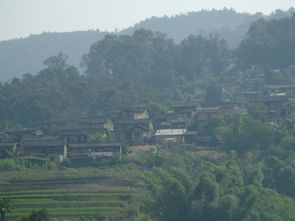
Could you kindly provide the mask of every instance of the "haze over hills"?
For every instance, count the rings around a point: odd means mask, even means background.
[[[15,77],[20,77],[26,73],[30,73],[34,74],[43,68],[43,61],[47,58],[60,52],[66,53],[69,57],[68,63],[80,67],[81,56],[88,52],[90,45],[99,40],[102,39],[105,34],[104,32],[96,31],[76,31],[78,32],[56,33],[44,33],[37,35],[32,35],[27,38],[24,38],[0,42],[0,81],[6,81]]]
[[[45,33],[38,35],[33,35],[27,38],[5,41],[0,42],[0,81],[6,81],[15,77],[19,77],[28,72],[34,74],[44,67],[42,64],[45,59],[60,52],[66,53],[69,57],[68,62],[78,67],[80,66],[81,58],[83,54],[87,53],[91,45],[102,38],[107,33],[98,31],[76,31],[78,32],[58,33]],[[185,38],[191,34],[199,34],[206,35],[210,33],[216,33],[226,40],[231,47],[236,47],[243,38],[252,22],[260,18],[279,18],[290,15],[295,11],[293,7],[286,11],[277,10],[268,17],[260,13],[253,14],[245,13],[238,13],[231,9],[193,12],[185,14],[177,15],[173,17],[154,17],[145,20],[131,27],[121,31],[119,34],[130,34],[135,30],[141,28],[150,29],[153,31],[159,31],[165,33],[171,38],[178,42]]]
[[[159,17],[153,17],[145,20],[123,31],[123,33],[129,33],[137,29],[141,28],[150,29],[154,31],[159,31],[167,34],[171,38],[175,39],[176,42],[179,42],[186,37],[191,34],[199,34],[206,35],[210,33],[218,33],[222,38],[226,39],[230,46],[237,46],[238,44],[244,36],[252,22],[264,16],[263,14],[259,13],[253,15],[248,13],[238,13],[233,10],[225,9],[221,11],[220,10],[216,10],[208,11],[204,10],[197,12],[191,12],[187,14],[183,14],[172,17],[168,17],[166,16],[158,18]]]
[[[225,9],[208,11],[204,10],[197,12],[192,12],[185,14],[177,15],[173,17],[169,17],[165,16],[160,18],[154,17],[145,20],[127,29],[122,31],[122,33],[129,33],[136,29],[143,28],[166,33],[168,37],[172,38],[177,42],[179,42],[191,34],[201,35],[207,35],[211,33],[215,33],[219,34],[221,38],[225,39],[228,43],[230,47],[236,47],[244,37],[248,30],[252,22],[261,18],[270,19],[278,19],[284,17],[291,16],[295,12],[295,8],[291,8],[287,11],[277,10],[268,16],[261,13],[252,14],[246,13],[239,13],[231,9]]]

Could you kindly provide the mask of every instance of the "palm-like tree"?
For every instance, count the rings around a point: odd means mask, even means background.
[[[11,200],[5,197],[1,198],[0,199],[0,209],[1,221],[5,221],[5,215],[8,213],[12,213],[12,205]]]

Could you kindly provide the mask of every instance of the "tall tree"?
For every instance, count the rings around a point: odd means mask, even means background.
[[[210,82],[206,88],[205,97],[205,102],[204,100],[205,105],[211,106],[209,105],[214,105],[222,103],[222,89],[220,85],[218,83],[214,82]]]
[[[282,18],[278,20],[273,20],[269,21],[261,19],[253,23],[250,28],[245,39],[241,43],[236,51],[239,63],[247,66],[252,65],[256,65],[269,66],[273,68],[283,68],[287,66],[295,63],[295,14],[290,18]]]

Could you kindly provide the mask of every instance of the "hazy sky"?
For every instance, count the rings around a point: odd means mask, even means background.
[[[173,15],[190,11],[197,11],[203,9],[221,9],[224,7],[233,8],[238,11],[243,12],[249,12],[253,13],[259,11],[267,14],[276,9],[287,9],[295,5],[295,0],[0,0],[0,40],[27,36],[31,34],[36,34],[45,31],[58,32],[79,30],[96,29],[112,31],[116,29],[121,29],[132,25],[146,18],[153,16]]]

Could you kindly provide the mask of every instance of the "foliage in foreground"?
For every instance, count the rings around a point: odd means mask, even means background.
[[[240,221],[271,221],[275,220],[294,221],[295,212],[295,160],[295,155],[293,151],[282,150],[278,147],[269,148],[269,150],[251,150],[241,153],[233,151],[226,152],[207,151],[195,152],[186,150],[181,147],[170,146],[169,148],[163,147],[156,153],[149,153],[139,156],[131,156],[124,160],[119,169],[111,168],[114,176],[133,179],[132,186],[137,189],[138,194],[133,195],[126,207],[117,215],[107,216],[112,220],[126,220],[195,221],[202,220],[227,221],[231,220]],[[78,178],[85,179],[86,175],[82,177],[79,175],[89,170],[89,174],[97,173],[100,169],[80,168],[66,170],[62,172],[64,179]],[[30,191],[12,192],[9,196],[13,197],[20,194],[29,195]],[[45,196],[52,197],[56,195],[62,197],[62,192],[55,191]],[[100,190],[96,195],[109,197],[113,195],[110,191],[109,195]],[[52,169],[48,169],[47,174],[53,173],[49,179],[54,179],[54,174],[59,176],[57,172],[52,173]],[[36,190],[33,195],[44,194],[47,190]],[[23,170],[12,172],[14,176]],[[116,195],[125,194],[121,190]],[[34,172],[39,169],[29,169]],[[39,177],[44,180],[44,175]],[[21,202],[15,200],[16,204]],[[18,179],[23,179],[20,175]]]
[[[295,177],[280,177],[284,180],[279,181],[268,172],[272,170],[274,166],[266,163],[272,156],[265,157],[259,156],[254,156],[250,153],[244,158],[240,158],[231,153],[224,157],[216,158],[191,157],[189,161],[185,160],[178,165],[173,166],[168,164],[162,167],[152,169],[145,174],[146,185],[150,192],[150,212],[161,221],[196,220],[212,220],[216,221],[241,220],[255,220],[260,221],[281,220],[288,221],[294,220],[295,216],[295,209],[294,192],[289,194],[283,189],[277,189],[273,186],[279,187],[279,182],[288,183],[290,182],[294,184]],[[290,173],[295,173],[295,166],[289,169]],[[282,164],[280,169],[285,170]],[[277,184],[273,185],[274,180]]]
[[[29,216],[22,219],[22,221],[49,221],[49,214],[46,209],[40,209],[42,210],[37,210],[32,212]]]

